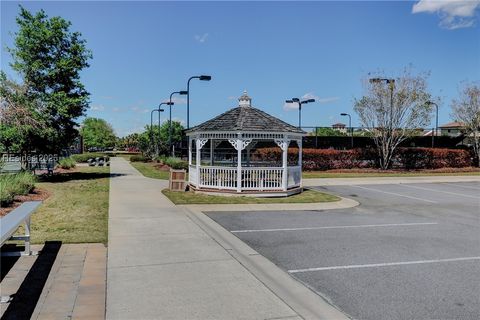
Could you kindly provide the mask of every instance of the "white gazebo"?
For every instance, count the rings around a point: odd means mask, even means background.
[[[189,150],[189,186],[196,191],[228,193],[259,196],[285,196],[302,191],[302,138],[306,133],[300,129],[251,106],[251,99],[246,92],[239,98],[239,106],[228,111],[187,131]],[[268,161],[255,159],[255,150],[258,148],[279,146],[282,151],[282,158]],[[298,149],[298,156],[293,158],[288,156],[288,149],[292,142]]]

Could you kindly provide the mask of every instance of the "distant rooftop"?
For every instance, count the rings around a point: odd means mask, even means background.
[[[463,128],[465,127],[464,123],[458,122],[454,122],[456,121],[452,122],[439,126],[439,128]]]

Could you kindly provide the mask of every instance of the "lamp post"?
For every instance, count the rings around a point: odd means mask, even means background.
[[[201,81],[209,81],[211,80],[211,76],[207,75],[201,75],[199,76],[193,76],[188,79],[187,84],[187,129],[189,129],[189,105],[190,87],[189,89],[190,81],[193,79],[198,79]]]
[[[152,137],[151,137],[153,141],[153,113],[157,111],[158,112],[159,112],[158,118],[158,122],[159,132],[157,146],[156,150],[157,156],[158,154],[158,146],[161,140],[160,135],[160,121],[161,117],[160,116],[161,112],[164,112],[164,109],[161,109],[161,106],[164,105],[170,105],[170,103],[171,102],[163,102],[159,104],[158,109],[153,109],[151,112],[151,117],[150,128]],[[173,103],[173,102],[171,103],[172,105]]]
[[[309,99],[301,101],[299,98],[293,98],[290,100],[286,100],[286,103],[298,103],[299,109],[299,124],[298,126],[300,130],[301,128],[301,113],[302,105],[305,104],[315,102],[315,99]]]
[[[427,104],[430,105],[434,105],[436,109],[436,117],[435,128],[435,132],[432,132],[432,149],[434,146],[434,137],[437,135],[438,131],[438,104],[434,102],[430,101],[427,101]]]
[[[351,147],[353,150],[353,130],[351,122],[351,115],[347,113],[342,113],[339,115],[344,116],[348,116],[349,118],[349,124],[351,140]]]
[[[391,133],[393,136],[393,94],[395,82],[395,79],[383,78],[372,78],[368,80],[371,83],[378,83],[385,82],[385,83],[390,85],[390,127]]]
[[[183,95],[187,95],[188,93],[188,91],[177,91],[171,93],[169,99],[170,106],[169,111],[169,138],[168,142],[169,146],[169,151],[172,152],[172,110],[171,106],[173,105],[172,98],[173,95],[176,94]]]

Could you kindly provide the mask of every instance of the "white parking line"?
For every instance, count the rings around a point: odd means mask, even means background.
[[[426,202],[433,203],[438,203],[435,201],[429,200],[406,195],[401,194],[397,193],[384,191],[376,189],[365,187],[356,185],[352,185],[350,186],[360,188],[362,189],[374,191],[386,194],[394,195],[396,196],[408,198]]]
[[[348,269],[366,268],[375,267],[382,267],[403,265],[422,264],[435,263],[446,262],[465,261],[476,260],[480,260],[479,256],[475,257],[467,257],[447,259],[426,260],[412,261],[401,262],[381,263],[374,264],[352,265],[337,266],[327,267],[311,268],[301,269],[288,270],[288,273],[299,273],[317,271],[335,270]]]
[[[451,186],[463,188],[468,189],[479,190],[480,192],[480,188],[478,188],[471,186],[458,185],[458,184],[449,183],[445,185],[451,185]]]
[[[421,190],[431,191],[443,193],[448,194],[465,197],[469,198],[473,198],[478,200],[480,198],[477,196],[472,196],[459,193],[452,192],[434,189],[416,186],[411,185],[399,184],[404,187],[408,187]]]
[[[399,223],[397,224],[382,224],[360,225],[356,225],[336,226],[314,227],[292,228],[265,229],[238,230],[229,231],[232,233],[243,233],[262,232],[266,232],[289,231],[299,231],[310,230],[333,229],[337,229],[358,228],[381,227],[409,226],[424,225],[435,225],[439,223]]]

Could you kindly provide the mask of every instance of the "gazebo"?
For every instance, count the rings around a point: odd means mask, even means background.
[[[252,106],[250,98],[245,91],[239,99],[239,106],[186,131],[188,138],[189,170],[189,185],[191,189],[197,191],[259,196],[285,196],[302,192],[302,137],[307,133]],[[267,161],[254,156],[256,148],[272,147],[276,146],[281,149],[281,159]],[[288,157],[288,149],[291,143],[298,147],[298,157]]]

